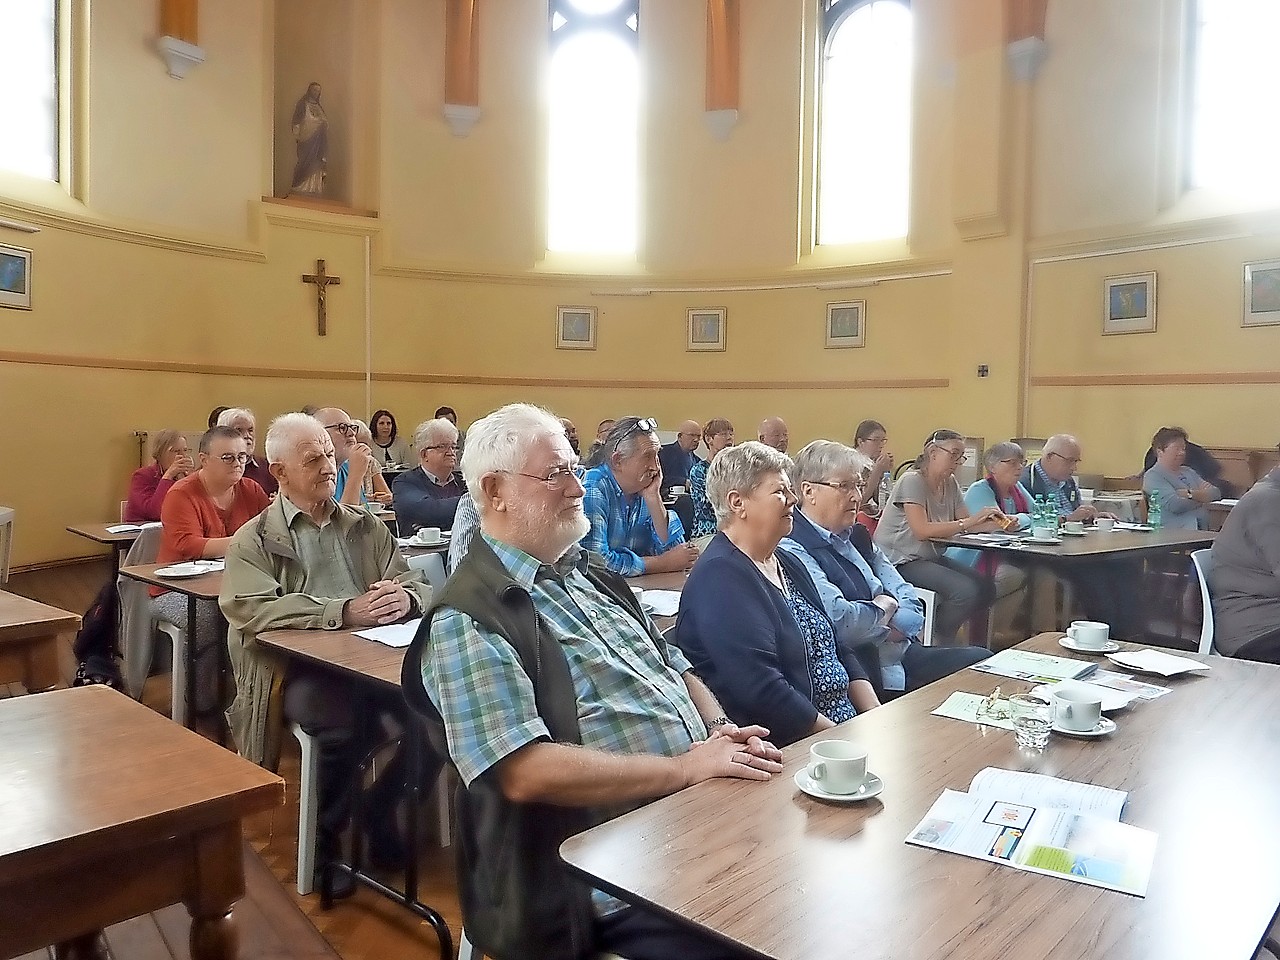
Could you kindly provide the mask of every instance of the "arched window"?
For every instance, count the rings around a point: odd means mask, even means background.
[[[907,0],[824,0],[824,39],[819,102],[818,243],[835,244],[899,237],[907,235],[910,183],[913,48],[911,12]]]
[[[1280,3],[1275,0],[1196,0],[1192,5],[1194,18],[1188,33],[1192,77],[1189,125],[1188,186],[1205,187],[1263,199],[1280,197],[1280,179],[1276,175],[1276,158],[1280,151],[1280,128],[1262,107],[1266,91],[1272,89],[1276,38],[1280,35]]]
[[[4,133],[0,138],[0,169],[50,180],[58,178],[58,123],[56,34],[57,0],[15,0],[0,4],[0,89],[4,89]]]
[[[549,91],[548,205],[547,246],[550,251],[628,256],[636,251],[638,207],[638,138],[640,87],[638,52],[638,0],[550,0],[551,57]]]

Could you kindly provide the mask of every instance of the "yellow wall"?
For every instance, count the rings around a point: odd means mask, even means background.
[[[521,0],[493,0],[481,10],[480,121],[468,138],[453,138],[443,120],[443,0],[334,3],[351,14],[352,197],[377,218],[300,211],[258,200],[273,191],[274,105],[291,107],[302,89],[276,89],[273,46],[291,50],[290,18],[252,0],[203,3],[200,36],[208,61],[173,81],[153,50],[155,5],[147,0],[93,5],[88,46],[88,133],[76,153],[88,166],[85,203],[55,186],[0,175],[0,215],[40,226],[37,235],[0,230],[0,241],[35,249],[33,312],[0,311],[0,401],[39,466],[12,458],[0,481],[0,502],[18,508],[17,564],[90,553],[63,525],[113,515],[137,456],[132,431],[198,427],[213,404],[249,404],[263,419],[310,402],[336,403],[365,416],[365,290],[371,298],[372,406],[395,410],[405,430],[446,402],[467,422],[506,400],[532,399],[576,420],[585,439],[602,416],[651,413],[664,422],[727,415],[745,438],[770,413],[789,419],[794,448],[817,435],[847,439],[859,418],[883,419],[900,459],[942,424],[988,439],[1071,429],[1084,437],[1088,471],[1130,473],[1156,425],[1177,420],[1205,443],[1272,444],[1280,328],[1240,329],[1240,264],[1280,255],[1278,220],[1211,196],[1178,194],[1168,78],[1177,60],[1178,0],[1052,0],[1047,27],[1049,56],[1033,86],[1014,81],[1005,58],[1000,0],[918,0],[911,243],[812,250],[812,142],[816,3],[784,0],[743,4],[741,121],[724,144],[704,126],[704,11],[693,0],[650,0],[644,4],[643,243],[636,265],[602,275],[542,251],[544,6]],[[1101,337],[1102,278],[1146,269],[1159,271],[1159,329],[1154,335]],[[867,300],[867,347],[825,351],[822,328],[827,301]],[[554,350],[556,305],[591,304],[601,311],[596,352]],[[728,350],[712,355],[684,351],[686,308],[726,306]],[[330,335],[315,336],[314,290],[299,281],[320,257],[343,284],[330,290]],[[1271,382],[1229,386],[1241,370]],[[365,238],[371,247],[372,280],[365,282]]]

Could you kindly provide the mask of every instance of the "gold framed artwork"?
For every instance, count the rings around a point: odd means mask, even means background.
[[[827,303],[825,337],[825,347],[829,349],[844,348],[855,348],[865,346],[865,322],[866,300],[856,300]]]
[[[32,250],[0,244],[0,306],[18,309],[31,310],[31,288]]]
[[[598,314],[596,307],[580,306],[559,306],[557,310],[556,341],[556,349],[595,350]]]
[[[1280,260],[1244,263],[1242,327],[1280,324]]]
[[[726,347],[726,338],[727,308],[718,307],[714,308],[690,308],[687,312],[687,351],[724,351]]]
[[[1156,272],[1151,272],[1104,278],[1104,298],[1103,335],[1156,332]]]

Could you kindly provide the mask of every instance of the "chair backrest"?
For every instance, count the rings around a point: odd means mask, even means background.
[[[1193,551],[1191,558],[1197,574],[1202,604],[1202,627],[1198,650],[1202,654],[1213,653],[1214,620],[1211,597],[1208,580],[1212,569],[1212,551],[1209,547]]]
[[[147,584],[122,576],[117,576],[117,587],[120,598],[121,619],[119,640],[126,691],[136,699],[140,698],[151,664],[154,642],[155,616]],[[159,523],[145,524],[125,557],[124,567],[155,563],[163,529]]]
[[[121,522],[125,522],[127,508],[128,506],[128,500],[122,500],[119,504],[119,517]]]
[[[933,642],[934,623],[937,600],[935,592],[921,587],[913,587],[914,591],[921,601],[924,608],[924,626],[918,639],[923,646],[931,646]]]
[[[408,558],[407,564],[412,569],[422,570],[434,593],[442,589],[446,580],[446,576],[443,555],[437,552],[433,552]]]

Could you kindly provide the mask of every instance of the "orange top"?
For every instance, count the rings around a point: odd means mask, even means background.
[[[209,495],[198,471],[176,482],[165,497],[161,512],[162,534],[156,563],[170,563],[201,559],[207,540],[231,536],[242,526],[262,512],[269,504],[268,496],[256,482],[243,478],[235,486],[233,500],[228,510],[222,511]],[[156,597],[166,591],[155,586],[150,592]]]

